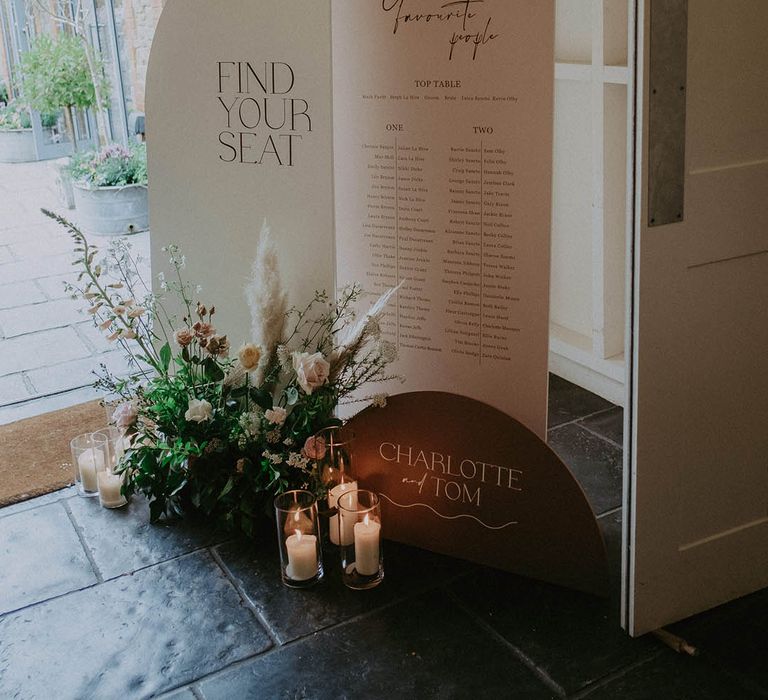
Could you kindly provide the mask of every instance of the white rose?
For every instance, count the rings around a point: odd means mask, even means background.
[[[273,407],[272,409],[268,409],[265,413],[266,419],[271,423],[275,425],[281,425],[285,422],[287,415],[287,410],[281,407]]]
[[[330,370],[330,364],[324,359],[323,354],[319,352],[312,354],[306,353],[294,352],[292,355],[293,366],[299,384],[306,394],[312,394],[314,390],[327,383]]]
[[[188,409],[184,416],[187,421],[200,423],[211,420],[213,410],[212,405],[207,401],[205,400],[189,399]]]

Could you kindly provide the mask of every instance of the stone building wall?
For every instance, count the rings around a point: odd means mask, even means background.
[[[118,18],[118,33],[122,38],[123,65],[127,68],[128,75],[124,76],[125,86],[130,109],[143,112],[145,108],[145,93],[146,75],[151,45],[154,34],[165,0],[114,0],[115,12],[122,15],[122,23]]]

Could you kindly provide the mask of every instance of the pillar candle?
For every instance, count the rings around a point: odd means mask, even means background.
[[[288,565],[286,571],[289,578],[296,581],[305,581],[317,575],[318,571],[317,546],[317,537],[313,535],[303,535],[299,529],[294,534],[286,539],[286,546],[288,558]]]
[[[305,512],[298,508],[286,518],[284,529],[285,534],[290,536],[289,533],[294,533],[298,530],[303,535],[312,534],[314,531],[314,527],[310,518]]]
[[[354,525],[356,521],[356,515],[339,511],[339,515],[331,516],[329,525],[331,542],[336,545],[352,545],[354,538]],[[358,504],[357,494],[349,493],[357,490],[358,486],[356,481],[340,483],[329,491],[328,500],[329,508],[338,508],[339,498],[348,493],[342,502],[345,507],[351,509],[356,509]],[[341,530],[338,526],[341,522]]]
[[[115,508],[126,504],[127,502],[120,492],[123,481],[122,477],[107,471],[100,471],[97,478],[100,502],[103,507],[110,508]]]
[[[78,457],[78,466],[80,474],[82,486],[85,491],[94,492],[98,490],[97,473],[105,469],[105,462],[103,452],[94,448],[90,448],[83,451]]]
[[[354,524],[355,568],[360,575],[367,576],[378,574],[380,563],[380,533],[381,525],[377,522],[370,520],[367,514],[363,521]]]

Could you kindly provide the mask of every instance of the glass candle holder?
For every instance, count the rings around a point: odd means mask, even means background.
[[[352,458],[354,434],[347,426],[334,426],[322,430],[314,435],[314,458],[318,465],[321,482],[330,490],[342,482],[346,477],[348,481],[353,472],[352,465]]]
[[[71,442],[71,453],[77,491],[79,495],[89,497],[96,497],[98,493],[98,473],[106,471],[109,461],[109,454],[106,435],[99,433],[85,433],[74,438]]]
[[[127,500],[121,493],[123,482],[123,476],[114,473],[125,452],[127,445],[126,440],[121,429],[110,426],[99,430],[96,434],[104,435],[107,441],[108,462],[106,470],[98,472],[97,477],[99,501],[102,507],[111,509],[123,507],[127,504]]]
[[[113,426],[109,426],[100,429],[96,432],[103,435],[107,438],[108,458],[108,468],[114,470],[117,466],[124,455],[126,450],[129,446],[129,442],[121,429]]]
[[[329,488],[327,500],[329,513],[329,535],[331,542],[335,545],[349,545],[353,543],[353,529],[355,522],[350,518],[341,519],[338,510],[338,500],[346,494],[348,497],[347,501],[350,506],[356,505],[358,483],[352,476],[342,473],[335,485]]]
[[[322,549],[320,539],[317,503],[313,494],[307,491],[295,490],[276,496],[274,503],[276,518],[278,541],[280,553],[282,581],[288,588],[307,588],[318,582],[323,577]]]
[[[379,585],[384,577],[381,514],[379,499],[375,493],[367,490],[359,490],[341,495],[338,500],[338,525],[340,542],[344,532],[351,531],[353,540],[348,544],[342,543],[340,549],[343,582],[349,588],[358,590],[369,589]]]

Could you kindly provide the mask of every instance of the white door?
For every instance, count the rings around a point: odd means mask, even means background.
[[[648,154],[654,142],[649,127],[649,102],[663,85],[652,85],[649,63],[651,12],[685,10],[685,0],[638,0],[637,77],[638,106],[637,191],[634,257],[634,305],[631,402],[627,420],[632,436],[627,452],[629,463],[625,507],[625,625],[632,635],[638,635],[768,586],[768,41],[768,2],[762,0],[688,0],[687,86],[679,88],[686,96],[683,221],[657,226],[649,197],[649,169],[655,158]],[[655,125],[662,135],[672,122],[665,118]],[[657,182],[666,194],[674,193],[674,183]],[[660,48],[655,60],[667,60]]]

